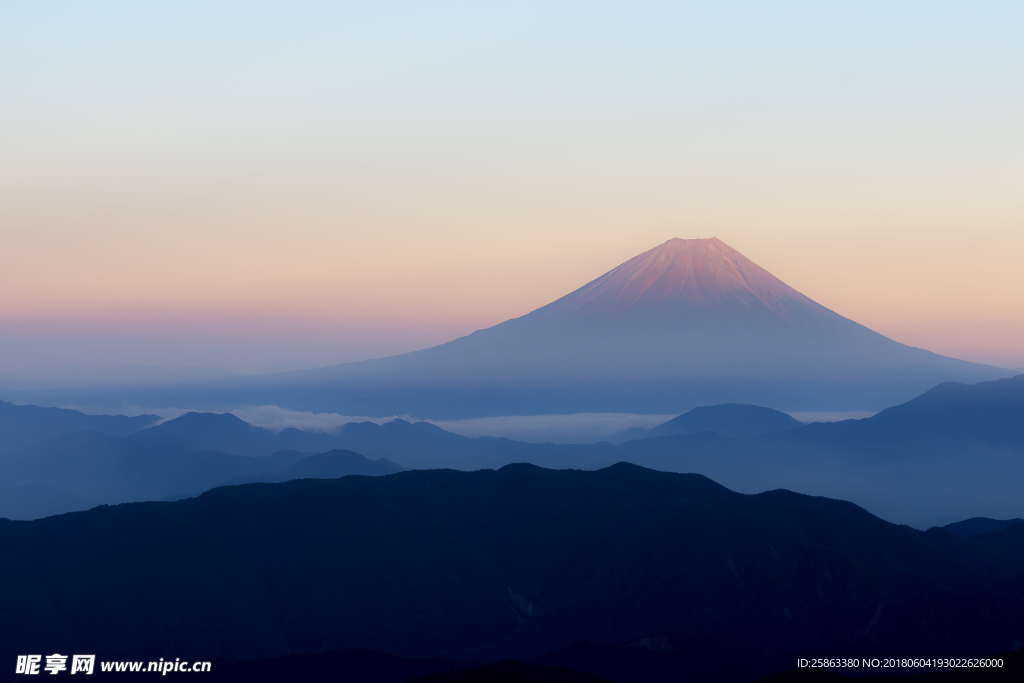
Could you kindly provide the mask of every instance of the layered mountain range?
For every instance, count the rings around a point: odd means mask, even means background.
[[[796,658],[818,652],[831,656],[990,657],[1020,651],[1024,536],[1019,482],[1024,478],[1024,376],[974,384],[946,383],[866,419],[804,425],[783,412],[748,404],[704,405],[616,444],[542,444],[460,436],[423,421],[352,422],[331,433],[261,429],[230,414],[192,413],[170,420],[87,415],[62,409],[0,404],[0,428],[12,446],[0,452],[0,518],[16,508],[24,518],[118,502],[32,521],[0,520],[0,547],[14,560],[0,565],[0,659],[28,652],[96,652],[106,659],[212,659],[219,680],[278,680],[325,668],[349,680],[424,681],[752,681],[793,667]]]
[[[1015,517],[1023,515],[1018,484],[1024,477],[1024,375],[1014,378],[974,384],[944,384],[869,418],[837,422],[802,424],[783,412],[753,405],[726,404],[696,408],[651,429],[630,430],[615,443],[546,444],[491,437],[465,437],[424,421],[351,422],[329,433],[288,429],[273,431],[252,425],[230,414],[192,413],[154,424],[155,417],[129,418],[87,416],[64,410],[26,406],[1,406],[7,413],[33,415],[21,432],[8,422],[4,434],[18,446],[0,454],[0,517],[30,518],[108,503],[189,496],[222,484],[350,474],[384,474],[402,469],[450,468],[475,470],[524,461],[549,467],[594,469],[625,461],[667,471],[703,473],[745,493],[780,487],[852,500],[889,519],[924,526],[972,516]]]

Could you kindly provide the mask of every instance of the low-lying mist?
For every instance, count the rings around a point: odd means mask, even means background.
[[[471,437],[499,437],[534,443],[590,443],[605,440],[629,429],[648,429],[673,418],[675,414],[609,413],[573,413],[569,414],[514,415],[446,420],[427,419],[423,420],[460,435]],[[230,413],[253,425],[275,431],[291,428],[328,433],[332,433],[345,424],[356,422],[370,422],[381,424],[396,419],[419,422],[421,418],[413,415],[371,416],[346,415],[337,413],[294,410],[275,405],[257,405],[213,410],[209,412]],[[789,414],[801,422],[828,422],[871,416],[871,412],[795,411]],[[168,407],[153,409],[133,407],[116,411],[125,415],[158,414],[165,422],[190,412],[206,412],[203,408]],[[86,412],[106,412],[89,410],[79,406],[66,406]]]

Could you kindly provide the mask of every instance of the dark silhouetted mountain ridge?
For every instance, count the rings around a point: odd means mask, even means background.
[[[401,656],[486,662],[506,658],[529,659],[561,652],[557,665],[604,676],[613,663],[572,648],[581,642],[627,649],[640,665],[661,662],[662,671],[697,680],[745,680],[788,667],[807,652],[987,655],[1024,638],[1019,616],[1024,607],[1024,528],[964,539],[941,529],[923,532],[881,521],[854,504],[781,491],[742,496],[698,475],[661,473],[622,463],[599,471],[555,471],[524,464],[473,472],[435,470],[218,488],[191,500],[106,507],[29,522],[0,522],[0,546],[19,561],[0,564],[0,608],[11,617],[0,624],[0,654],[43,651],[102,652],[109,656],[245,658],[342,649],[367,649]]]

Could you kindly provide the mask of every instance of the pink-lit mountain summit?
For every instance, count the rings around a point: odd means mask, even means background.
[[[636,256],[570,294],[548,305],[545,309],[556,311],[579,309],[621,311],[640,306],[716,306],[728,301],[759,305],[778,310],[787,301],[809,302],[808,299],[718,239],[685,239],[673,238],[650,250]]]
[[[844,410],[879,408],[909,398],[940,382],[988,380],[1008,373],[900,344],[828,309],[789,286],[718,239],[672,239],[633,258],[569,294],[523,316],[431,348],[395,356],[313,370],[265,376],[202,388],[202,399],[232,405],[243,403],[274,403],[288,407],[365,414],[441,417],[586,411],[676,412],[694,405],[724,402],[756,403],[782,409]]]

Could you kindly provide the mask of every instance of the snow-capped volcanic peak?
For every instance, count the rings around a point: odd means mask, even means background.
[[[758,302],[773,309],[787,302],[811,303],[807,298],[717,238],[699,239],[685,239],[673,238],[631,259],[559,300],[549,305],[551,309],[578,309],[614,311],[632,308],[678,304],[687,307],[710,307],[730,301],[741,301],[749,304]]]

